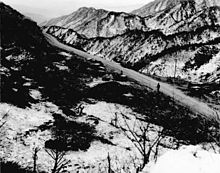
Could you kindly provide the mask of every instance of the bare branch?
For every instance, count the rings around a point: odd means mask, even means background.
[[[6,124],[6,121],[4,122],[0,125],[0,129],[1,128]]]
[[[150,123],[146,122],[141,121],[140,124],[138,122],[136,118],[134,122],[132,123],[133,127],[131,127],[130,122],[129,124],[125,117],[125,115],[121,113],[124,123],[125,128],[121,126],[121,128],[127,138],[132,142],[135,147],[140,153],[142,155],[143,161],[142,166],[141,164],[142,169],[146,163],[147,164],[150,160],[151,155],[154,154],[153,157],[156,161],[159,151],[159,147],[161,146],[161,140],[166,137],[164,134],[164,129],[160,130],[152,128]],[[153,136],[152,137],[151,132],[153,132]]]
[[[44,150],[47,152],[49,156],[51,156],[52,159],[55,159],[56,157],[55,153],[53,153],[55,152],[49,149]]]

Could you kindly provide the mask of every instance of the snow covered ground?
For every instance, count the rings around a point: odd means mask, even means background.
[[[69,120],[80,122],[85,122],[93,125],[96,124],[97,135],[106,139],[112,143],[105,143],[98,140],[94,140],[87,151],[68,151],[65,158],[71,161],[67,168],[68,171],[81,173],[88,172],[106,173],[108,169],[108,162],[107,158],[109,153],[111,160],[111,167],[114,172],[134,173],[141,163],[141,156],[134,144],[127,138],[120,127],[122,127],[128,130],[126,124],[131,128],[138,133],[138,131],[143,123],[140,119],[143,116],[134,112],[130,108],[119,104],[96,101],[92,104],[81,102],[80,104],[83,108],[83,113],[81,117],[69,117]],[[45,171],[49,171],[53,165],[53,161],[45,151],[45,142],[52,138],[52,133],[50,129],[40,129],[39,127],[46,124],[48,125],[52,125],[54,121],[52,114],[55,113],[59,113],[64,116],[63,112],[55,104],[48,102],[42,102],[37,104],[33,104],[31,108],[22,109],[8,104],[2,103],[0,105],[0,115],[2,120],[1,123],[6,122],[1,131],[1,137],[4,137],[4,140],[0,141],[0,154],[2,159],[6,161],[13,161],[24,167],[31,169],[33,168],[33,150],[36,146],[40,148],[38,155],[37,166],[38,170]],[[208,152],[197,146],[184,147],[177,151],[161,147],[158,154],[159,158],[155,165],[151,157],[151,162],[146,168],[146,173],[166,173],[179,172],[198,173],[219,173],[220,155],[210,151]],[[151,124],[149,124],[151,128],[148,134],[150,140],[154,138],[161,129],[161,127]],[[33,97],[40,98],[40,93],[32,90]],[[174,139],[168,137],[162,142],[167,144]],[[207,171],[212,169],[212,171],[208,172]],[[123,113],[125,117],[122,116]]]
[[[47,122],[51,123],[54,121],[50,113],[47,113],[41,110],[36,110],[28,108],[24,109],[18,108],[14,106],[8,104],[0,103],[0,115],[2,123],[6,122],[1,130],[1,138],[4,139],[0,141],[1,144],[0,147],[1,158],[6,161],[11,161],[15,162],[24,167],[31,167],[33,162],[32,158],[33,154],[33,150],[32,150],[35,145],[43,149],[45,141],[51,138],[51,134],[49,130],[42,131],[37,128]]]
[[[117,172],[135,172],[141,161],[141,156],[132,143],[117,126],[125,127],[124,120],[120,115],[122,113],[126,114],[126,118],[129,126],[138,128],[139,121],[136,117],[140,117],[142,115],[135,114],[132,110],[127,107],[117,104],[102,102],[98,102],[95,104],[89,104],[85,103],[83,104],[84,110],[83,109],[84,116],[74,119],[78,122],[84,122],[93,124],[95,119],[99,121],[96,127],[98,137],[99,135],[110,141],[113,144],[108,144],[96,140],[92,142],[90,148],[86,151],[69,151],[65,158],[71,160],[71,162],[68,166],[67,170],[71,171],[88,172],[107,172],[108,166],[107,157],[109,153],[111,159],[112,169]],[[43,103],[32,105],[32,109],[29,108],[23,109],[4,103],[0,104],[1,116],[6,123],[2,130],[4,139],[1,143],[0,153],[3,160],[16,162],[20,165],[32,169],[33,167],[33,151],[34,147],[39,147],[40,151],[38,154],[37,166],[39,170],[49,171],[53,165],[53,161],[45,151],[45,147],[44,146],[46,141],[52,138],[52,133],[50,129],[39,129],[39,126],[47,124],[53,124],[54,120],[51,113],[58,112],[62,113],[62,111],[55,105],[49,102]],[[149,134],[152,138],[156,135],[156,131],[161,128],[151,124],[152,130]],[[160,155],[168,150],[166,149],[160,149]],[[114,122],[116,114],[118,118],[117,124]]]
[[[159,158],[157,162],[153,165],[151,167],[148,171],[146,166],[144,173],[193,173],[219,173],[220,171],[220,154],[213,153],[209,151],[204,150],[201,146],[185,146],[177,150],[173,151],[169,151]]]

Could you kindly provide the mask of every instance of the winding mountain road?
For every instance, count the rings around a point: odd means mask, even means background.
[[[130,69],[125,68],[118,64],[118,63],[103,59],[99,57],[91,55],[87,53],[74,48],[61,43],[55,38],[52,36],[46,33],[44,33],[49,43],[53,46],[57,47],[70,53],[76,54],[84,58],[89,59],[93,59],[103,63],[106,67],[119,72],[120,74],[121,70],[127,77],[136,81],[142,85],[152,88],[154,90],[156,90],[157,84],[160,83],[160,92],[164,93],[164,94],[174,98],[174,100],[178,102],[182,105],[188,108],[192,111],[197,114],[201,114],[207,118],[209,119],[213,119],[220,123],[220,112],[215,110],[214,110],[206,104],[194,98],[188,96],[181,91],[181,90],[177,89],[171,85],[166,83],[160,82],[147,76]]]

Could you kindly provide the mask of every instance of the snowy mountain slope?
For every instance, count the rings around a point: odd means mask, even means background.
[[[220,7],[214,6],[216,7],[197,7],[193,1],[185,2],[187,3],[182,3],[173,7],[174,8],[168,8],[165,10],[154,14],[153,13],[151,17],[146,17],[146,25],[151,29],[158,29],[160,30],[167,35],[170,34],[177,33],[183,31],[192,31],[204,26],[208,26],[219,25],[220,23]]]
[[[41,24],[41,25],[46,26],[54,25],[61,26],[68,26],[71,28],[72,26],[72,29],[75,28],[79,27],[80,29],[80,23],[82,23],[86,24],[87,21],[97,20],[97,18],[101,18],[102,17],[106,14],[108,13],[108,11],[101,9],[96,10],[95,8],[89,7],[91,8],[83,7],[81,8],[80,8],[76,11],[68,15],[66,15],[52,19]]]
[[[124,13],[115,12],[111,12],[100,9],[89,8],[83,7],[69,15],[59,17],[48,21],[41,24],[43,26],[60,26],[66,28],[72,29],[80,34],[87,36],[88,38],[97,37],[110,37],[122,34],[129,30],[134,30],[136,29],[145,31],[158,29],[167,35],[183,31],[191,31],[203,26],[212,25],[220,25],[220,8],[218,5],[220,4],[217,0],[216,2],[196,0],[180,0],[172,1],[166,0],[162,1],[158,0],[149,4],[149,5],[153,3],[153,7],[152,14],[148,16],[141,17],[137,15]],[[164,10],[157,10],[162,9]]]
[[[149,3],[150,9],[146,9],[147,12],[152,11],[151,15],[141,17],[136,14],[131,14],[115,12],[111,12],[100,9],[88,8],[84,7],[72,13],[72,14],[49,20],[48,22],[42,23],[42,26],[59,26],[72,29],[80,34],[87,36],[88,38],[95,37],[110,37],[122,34],[129,30],[134,30],[136,29],[145,31],[149,30],[153,30],[157,29],[162,31],[166,35],[175,33],[183,31],[192,31],[200,27],[211,25],[220,25],[220,5],[219,1],[211,0],[178,0],[174,1],[166,0],[156,0],[156,1]]]
[[[79,47],[84,50],[94,55],[98,55],[104,58],[117,61],[125,65],[130,65],[130,67],[135,67],[139,69],[145,66],[148,62],[153,61],[165,55],[192,47],[198,47],[206,45],[215,44],[219,43],[220,35],[220,26],[210,27],[201,28],[193,32],[180,32],[177,34],[166,36],[161,32],[157,30],[154,31],[144,32],[138,30],[132,31],[127,32],[127,33],[110,38],[98,38],[88,39],[77,36],[75,32],[67,29],[55,27],[50,27],[47,32],[58,38],[61,41],[65,43],[70,45]]]
[[[146,67],[141,70],[141,72],[153,75],[164,77],[174,77],[174,73],[175,74],[177,78],[199,83],[204,83],[208,82],[213,83],[219,83],[220,81],[220,44],[216,44],[218,45],[211,45],[203,46],[199,48],[195,49],[181,50],[177,52],[166,55],[159,59],[155,61],[153,61]]]
[[[128,30],[132,30],[136,29],[143,30],[147,30],[147,28],[145,24],[144,19],[138,16],[133,15],[125,13],[113,12],[106,11],[106,10],[91,8],[82,7],[76,11],[69,15],[59,17],[59,18],[52,19],[47,22],[40,24],[43,26],[60,26],[66,28],[72,29],[80,34],[84,35],[89,38],[96,37],[111,37],[116,35],[125,33]]]
[[[182,53],[177,58],[180,62],[188,63],[189,59],[194,60],[196,52],[197,52],[205,46],[208,52],[212,52],[212,49],[218,49],[215,54],[208,56],[208,60],[202,60],[205,56],[197,57],[195,58],[200,59],[202,64],[197,61],[199,67],[209,62],[218,53],[219,48],[214,45],[219,44],[220,32],[220,9],[218,1],[179,0],[175,1],[170,1],[166,0],[162,1],[157,1],[153,2],[152,9],[153,13],[149,16],[143,18],[134,15],[133,18],[142,19],[142,24],[149,29],[144,29],[138,25],[136,29],[127,29],[122,32],[118,31],[113,34],[107,34],[109,30],[105,28],[105,23],[102,24],[102,30],[105,34],[99,34],[102,37],[91,38],[87,38],[83,36],[79,36],[74,30],[68,30],[68,26],[64,27],[49,26],[47,29],[49,33],[53,35],[61,41],[65,43],[76,47],[86,51],[94,55],[98,55],[107,59],[114,60],[121,63],[126,66],[134,68],[137,70],[145,71],[150,69],[144,68],[151,62],[155,62],[160,73],[155,73],[164,76],[170,76],[169,71],[160,70],[164,68],[164,64],[158,64],[159,62],[164,61],[165,57],[169,59],[169,55],[179,54],[179,52],[187,52],[189,57],[182,61],[181,59]],[[198,81],[200,77],[196,79],[191,75],[187,77],[185,76],[190,75],[185,71],[192,71],[193,68],[183,64],[184,69],[181,69],[181,75],[184,79],[188,78],[197,80]],[[116,30],[119,29],[117,25],[112,25],[112,29]],[[154,74],[156,67],[152,68],[151,74]],[[125,21],[118,17],[118,21]],[[98,21],[106,21],[105,18]],[[107,15],[116,13],[110,12]],[[104,38],[108,35],[110,38]],[[95,33],[92,28],[91,32]],[[153,9],[157,7],[159,9]],[[122,16],[122,13],[118,16]]]
[[[47,32],[53,35],[60,40],[65,40],[65,43],[79,48],[80,50],[81,48],[80,44],[81,45],[86,42],[87,42],[88,39],[85,36],[81,35],[74,31],[74,30],[61,27],[57,26],[53,26],[46,28]]]
[[[142,7],[131,12],[133,14],[135,14],[143,17],[151,15],[161,11],[175,7],[175,6],[181,4],[179,3],[184,4],[188,2],[192,2],[198,7],[207,7],[220,6],[220,1],[218,0],[156,0]]]

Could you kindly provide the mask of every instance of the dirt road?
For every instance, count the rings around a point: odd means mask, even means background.
[[[142,85],[149,87],[155,90],[156,90],[158,82],[159,83],[160,83],[160,92],[164,93],[164,94],[174,98],[174,100],[178,102],[182,105],[190,109],[195,113],[201,114],[207,117],[207,118],[217,120],[220,124],[220,112],[216,111],[211,108],[206,104],[194,98],[188,96],[178,89],[175,88],[171,85],[166,83],[160,82],[156,80],[142,74],[133,70],[125,68],[121,66],[117,63],[100,58],[89,54],[71,47],[61,43],[55,38],[52,36],[48,34],[44,33],[47,39],[50,43],[52,45],[59,48],[69,52],[69,53],[73,53],[87,59],[93,59],[102,62],[106,67],[119,72],[123,72],[127,77],[136,81]]]

